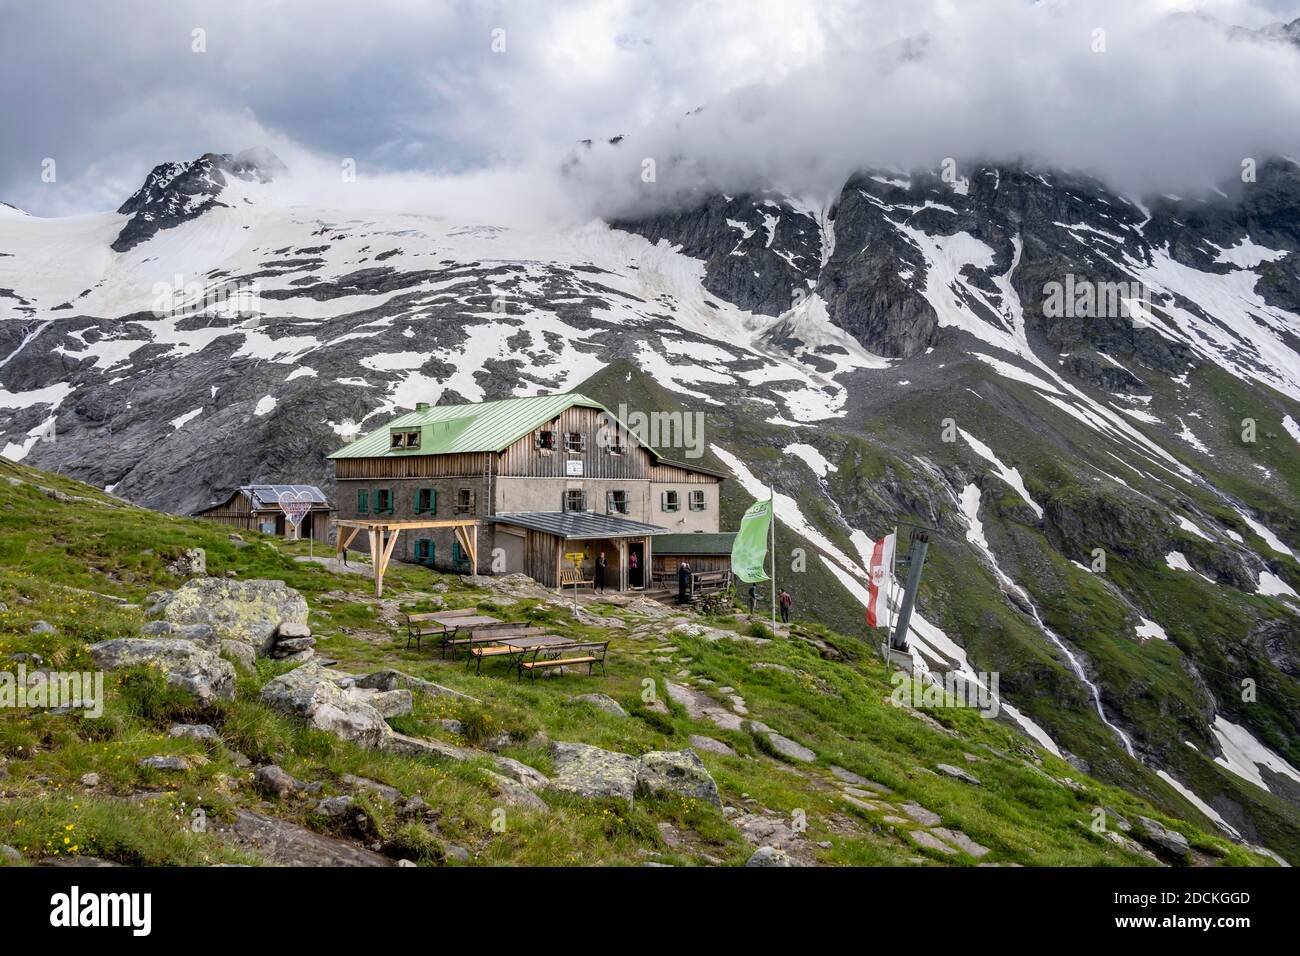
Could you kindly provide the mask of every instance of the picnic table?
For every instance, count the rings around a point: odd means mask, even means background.
[[[442,637],[442,654],[446,656],[446,649],[460,631],[483,625],[502,623],[499,619],[470,608],[435,612],[405,614],[408,637],[407,649],[414,639],[418,651],[423,636],[436,634]]]
[[[553,634],[527,634],[529,635],[501,636],[489,643],[471,648],[470,655],[476,662],[476,673],[481,673],[482,659],[492,657],[506,657],[516,671],[518,680],[526,670],[534,682],[538,671],[548,668],[587,664],[590,674],[594,672],[594,664],[600,664],[604,674],[604,662],[609,642],[579,641]]]
[[[555,647],[575,644],[574,640],[553,634],[521,634],[517,635],[494,637],[490,642],[471,647],[467,665],[470,659],[476,660],[476,673],[481,673],[481,665],[484,658],[505,656],[512,659],[511,667],[516,666],[521,658],[530,650],[540,647]]]

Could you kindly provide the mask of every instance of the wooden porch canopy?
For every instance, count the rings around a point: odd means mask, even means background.
[[[375,597],[382,597],[383,576],[387,568],[401,531],[452,527],[459,543],[469,558],[473,573],[477,573],[478,521],[471,518],[416,521],[394,521],[349,519],[337,521],[338,533],[336,548],[336,558],[341,558],[345,550],[360,531],[368,531],[375,585]],[[389,536],[385,543],[385,535]]]

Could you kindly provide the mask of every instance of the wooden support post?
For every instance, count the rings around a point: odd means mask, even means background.
[[[370,550],[375,587],[375,594],[377,598],[382,597],[382,574],[381,570],[382,538],[382,532],[379,526],[369,528],[369,538]]]
[[[470,526],[470,547],[472,566],[472,573],[478,575],[478,524]]]

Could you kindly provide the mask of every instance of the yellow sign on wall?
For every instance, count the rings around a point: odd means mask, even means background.
[[[575,553],[566,553],[565,557],[576,564],[580,563],[584,557],[584,553],[580,552]]]

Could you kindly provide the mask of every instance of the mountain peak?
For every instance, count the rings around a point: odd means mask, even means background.
[[[161,163],[152,169],[141,186],[117,211],[132,217],[111,247],[116,251],[124,252],[149,239],[160,230],[172,228],[198,217],[211,208],[228,205],[219,199],[231,177],[251,183],[265,184],[286,173],[288,169],[275,154],[265,147],[256,147],[234,154],[206,153],[193,161]]]

